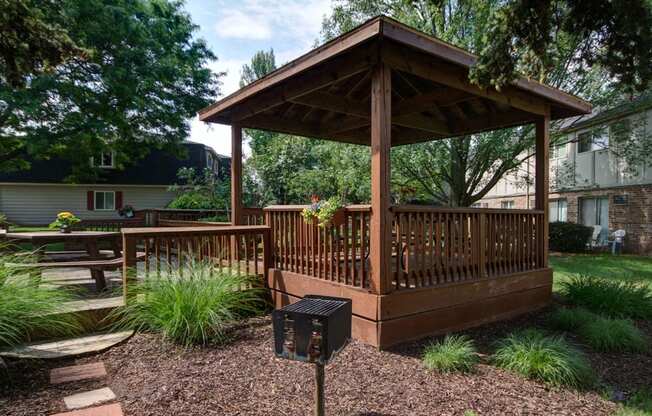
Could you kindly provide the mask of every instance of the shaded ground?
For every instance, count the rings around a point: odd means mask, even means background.
[[[48,369],[73,362],[13,363],[7,376],[0,384],[0,415],[46,415],[63,410],[62,396],[88,389],[110,386],[123,404],[126,415],[311,415],[313,366],[276,359],[272,353],[270,320],[264,317],[248,321],[237,340],[223,348],[184,350],[165,342],[155,335],[138,335],[122,345],[97,356],[80,359],[78,363],[104,361],[109,375],[108,379],[54,387],[48,385]],[[476,373],[468,375],[442,375],[424,370],[419,359],[423,345],[431,340],[406,344],[390,351],[381,351],[354,341],[326,370],[327,415],[463,415],[466,410],[473,410],[480,415],[611,415],[618,407],[595,392],[581,392],[551,389],[537,382],[530,381],[482,363]],[[626,395],[650,383],[652,379],[652,354],[613,355],[590,353],[592,364],[605,383]],[[487,353],[496,338],[516,328],[542,323],[544,311],[502,323],[490,325],[468,332],[477,342],[481,351]],[[646,326],[645,331],[652,336],[652,328]]]

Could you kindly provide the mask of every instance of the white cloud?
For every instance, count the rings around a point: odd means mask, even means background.
[[[246,39],[258,40],[269,39],[272,35],[272,30],[269,23],[266,19],[261,19],[260,16],[250,14],[240,10],[232,10],[224,11],[223,15],[214,26],[218,36],[225,38]]]
[[[299,0],[241,0],[237,5],[231,4],[225,5],[226,11],[222,13],[215,26],[218,36],[228,38],[251,39],[255,40],[279,38],[290,39],[300,45],[310,47],[318,35],[323,17],[330,11],[330,0],[317,0],[313,1]]]

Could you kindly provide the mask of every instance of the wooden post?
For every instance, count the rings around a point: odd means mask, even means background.
[[[239,125],[232,125],[231,129],[232,135],[231,174],[231,225],[242,225],[243,218],[242,189],[242,130]]]
[[[137,278],[137,257],[136,238],[128,236],[123,233],[122,237],[123,247],[123,288],[124,304],[126,305],[128,301],[128,286],[132,284]],[[147,257],[145,261],[148,261]]]
[[[542,222],[539,228],[540,235],[539,236],[540,251],[541,267],[548,267],[548,253],[549,205],[548,201],[549,197],[549,153],[550,139],[549,134],[550,116],[546,115],[536,120],[536,147],[535,176],[535,209],[544,211]]]
[[[391,121],[391,69],[381,62],[374,70],[371,89],[371,209],[370,238],[370,266],[371,288],[375,294],[385,294],[389,292],[391,249],[390,177]]]

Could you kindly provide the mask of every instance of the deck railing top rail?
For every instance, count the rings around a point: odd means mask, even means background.
[[[263,207],[263,211],[269,211],[273,212],[278,211],[288,212],[297,211],[301,211],[306,208],[310,207],[310,203],[305,205],[271,205],[264,208]],[[371,205],[361,204],[354,205],[348,205],[344,207],[344,210],[350,212],[371,211]]]
[[[263,225],[253,225],[251,226],[215,226],[175,227],[149,227],[129,228],[121,230],[123,235],[132,237],[151,236],[179,236],[201,234],[228,235],[246,234],[248,233],[269,231],[270,227]]]
[[[436,212],[459,213],[496,213],[507,214],[511,213],[516,214],[543,214],[543,210],[526,209],[496,208],[482,208],[460,207],[446,207],[432,206],[410,205],[396,205],[391,207],[392,212],[398,213],[403,212],[431,212],[438,213]]]

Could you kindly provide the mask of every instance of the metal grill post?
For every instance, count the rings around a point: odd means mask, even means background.
[[[314,394],[315,400],[315,405],[314,416],[325,416],[324,389],[324,384],[325,372],[324,365],[316,362],[315,367],[315,390]]]

